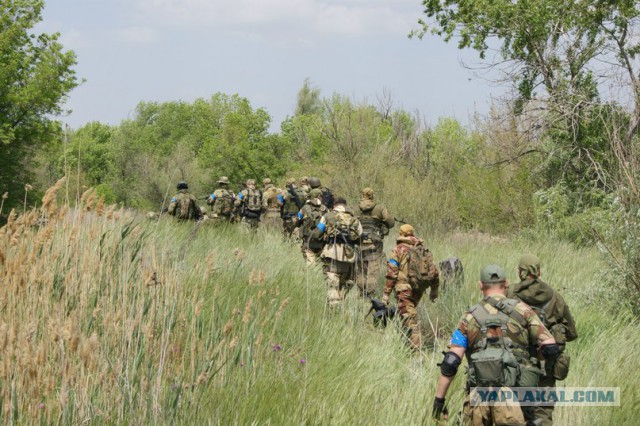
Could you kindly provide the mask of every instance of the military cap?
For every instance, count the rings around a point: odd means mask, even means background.
[[[404,224],[400,227],[399,231],[400,235],[405,236],[415,235],[414,234],[414,229],[412,225],[408,224]]]
[[[229,180],[227,176],[221,176],[217,182],[217,183],[224,184],[229,184]]]
[[[264,178],[262,182],[263,185],[267,185],[272,183],[271,179],[269,178]]]
[[[497,265],[492,264],[484,267],[481,272],[480,277],[480,281],[483,283],[500,283],[506,281],[506,275],[504,271],[501,267]]]
[[[520,258],[518,266],[519,269],[525,271],[530,275],[537,277],[539,275],[540,263],[540,259],[536,256],[532,254],[525,254]]]

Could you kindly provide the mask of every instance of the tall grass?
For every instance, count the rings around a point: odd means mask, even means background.
[[[325,310],[325,286],[320,267],[306,267],[297,246],[269,233],[247,234],[238,228],[178,223],[167,217],[154,222],[130,212],[104,206],[90,191],[84,194],[80,208],[70,210],[56,206],[56,187],[45,198],[42,210],[10,215],[8,224],[0,230],[0,406],[3,423],[87,423],[344,424],[428,424],[441,353],[463,310],[478,300],[477,273],[485,263],[501,263],[515,280],[515,264],[521,253],[532,251],[541,256],[545,278],[565,295],[577,320],[580,339],[568,346],[574,360],[567,385],[622,386],[621,408],[557,408],[558,424],[618,424],[632,422],[639,395],[633,377],[640,363],[634,355],[640,336],[632,318],[598,290],[604,267],[595,250],[577,250],[563,243],[495,239],[482,235],[458,234],[426,239],[438,259],[456,255],[462,259],[467,273],[463,288],[446,290],[435,305],[425,301],[419,310],[427,344],[420,356],[411,355],[396,321],[384,331],[372,326],[367,304],[350,293],[343,312],[330,316]],[[454,416],[462,405],[464,377],[459,374],[447,399]]]

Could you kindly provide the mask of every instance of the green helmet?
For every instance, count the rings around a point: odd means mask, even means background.
[[[187,182],[183,181],[182,181],[177,184],[177,189],[179,190],[188,189],[188,185]]]
[[[317,177],[310,177],[309,180],[309,184],[311,187],[312,188],[319,188],[321,185],[320,179]]]
[[[313,188],[309,193],[310,198],[321,198],[322,196],[322,191],[319,189],[317,188]]]
[[[531,275],[537,278],[540,273],[540,259],[536,256],[532,254],[526,254],[521,257],[519,261],[518,268],[520,272],[520,278],[525,279],[527,275]]]

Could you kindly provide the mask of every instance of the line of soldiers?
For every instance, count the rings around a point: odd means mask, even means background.
[[[540,259],[529,253],[520,259],[517,270],[521,282],[509,287],[503,268],[490,264],[481,270],[479,287],[484,299],[467,311],[459,322],[442,361],[433,408],[434,420],[449,416],[445,407],[445,395],[464,356],[468,362],[467,393],[463,409],[463,423],[475,425],[505,424],[552,425],[553,406],[536,407],[504,406],[474,406],[470,404],[476,387],[546,387],[566,378],[569,368],[569,356],[564,350],[566,343],[577,338],[577,329],[568,307],[559,293],[541,280]],[[330,190],[321,186],[319,178],[302,178],[298,187],[293,179],[287,180],[287,190],[276,188],[269,179],[263,179],[263,190],[256,189],[254,180],[247,180],[244,189],[236,196],[228,189],[229,180],[222,176],[218,182],[220,187],[207,198],[213,220],[232,222],[238,217],[247,228],[255,230],[262,221],[266,227],[281,230],[286,235],[301,238],[301,251],[308,264],[321,263],[327,282],[327,304],[332,311],[341,306],[349,289],[357,284],[360,296],[371,297],[375,295],[377,280],[383,257],[383,239],[396,222],[383,204],[377,203],[372,188],[363,188],[358,206],[351,209],[344,198],[334,198]],[[411,225],[402,224],[395,246],[388,255],[382,304],[386,306],[393,291],[397,301],[397,309],[411,348],[419,352],[422,344],[416,307],[428,289],[431,302],[435,301],[439,293],[439,272],[430,253]],[[189,198],[188,191],[181,191],[172,200],[168,211],[176,213],[181,199]]]

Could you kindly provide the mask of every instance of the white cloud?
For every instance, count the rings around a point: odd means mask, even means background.
[[[235,29],[239,26],[248,32],[253,28],[277,27],[281,30],[301,30],[323,34],[341,34],[362,35],[382,33],[406,34],[420,15],[420,4],[414,0],[344,0],[340,1],[322,0],[136,0],[140,14],[156,23],[160,19],[163,23],[181,26],[195,26],[207,28],[224,28]]]
[[[116,38],[120,41],[130,43],[134,43],[143,44],[152,43],[158,40],[159,36],[157,31],[155,29],[147,27],[130,27],[126,28],[121,28],[114,31]]]

